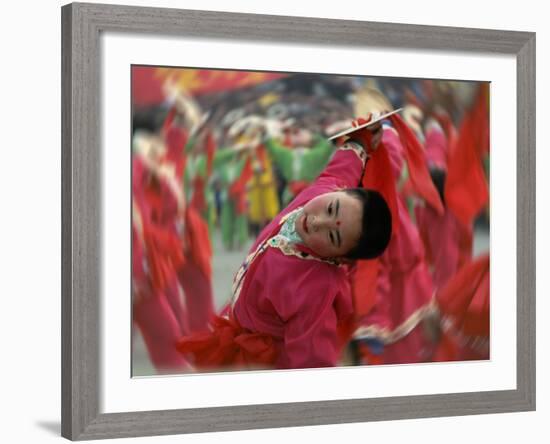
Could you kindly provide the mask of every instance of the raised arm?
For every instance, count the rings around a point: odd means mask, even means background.
[[[352,133],[347,136],[347,140],[340,145],[332,159],[315,183],[321,183],[333,181],[341,187],[349,188],[358,187],[361,181],[365,165],[368,158],[368,151],[376,150],[382,138],[382,128],[380,122],[371,126],[363,128]],[[360,124],[368,120],[361,119],[356,123]]]
[[[359,186],[367,159],[367,154],[360,144],[352,141],[347,141],[336,150],[331,160],[315,181],[313,186],[330,185],[342,188],[353,188]]]
[[[226,162],[230,161],[236,157],[239,152],[232,148],[219,148],[215,153],[213,161],[213,165],[215,169],[218,168]]]
[[[282,173],[284,177],[287,181],[292,179],[293,153],[291,150],[281,145],[272,138],[265,139],[264,145],[275,164],[280,168]]]

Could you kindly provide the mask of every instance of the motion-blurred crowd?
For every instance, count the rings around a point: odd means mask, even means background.
[[[271,219],[316,178],[330,160],[336,146],[327,138],[350,127],[354,118],[401,108],[400,114],[422,145],[425,163],[445,208],[442,214],[415,194],[409,171],[411,161],[402,151],[390,154],[400,204],[398,231],[380,260],[373,275],[364,278],[375,285],[355,286],[359,326],[352,332],[341,364],[377,364],[489,358],[489,249],[473,256],[473,246],[477,236],[488,236],[489,216],[488,186],[489,160],[488,86],[482,83],[306,74],[289,74],[134,67],[132,101],[132,280],[133,321],[145,343],[150,360],[159,372],[189,371],[193,365],[173,346],[182,336],[207,330],[214,313],[212,258],[227,251],[243,251]],[[415,335],[431,338],[432,348],[421,346]],[[384,132],[395,131],[389,122],[384,122]],[[220,248],[213,249],[213,239],[221,239]]]

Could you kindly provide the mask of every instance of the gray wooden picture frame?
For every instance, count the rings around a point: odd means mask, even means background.
[[[312,425],[535,410],[535,33],[349,21],[326,19],[90,4],[70,4],[62,7],[62,436],[75,440]],[[101,165],[100,152],[100,33],[108,31],[162,35],[211,37],[242,40],[311,43],[330,46],[378,47],[509,54],[517,57],[517,372],[516,390],[276,404],[117,413],[99,412],[100,265],[101,241],[100,213]]]

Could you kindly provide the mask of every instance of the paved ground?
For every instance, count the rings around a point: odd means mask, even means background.
[[[216,308],[220,309],[225,303],[229,301],[231,294],[231,285],[233,277],[245,256],[252,242],[240,251],[227,252],[222,248],[221,241],[219,236],[214,236],[213,244],[214,250],[213,264],[214,288],[214,295]],[[143,342],[141,336],[138,331],[134,327],[133,356],[133,376],[140,376],[153,375],[157,373],[150,362]],[[474,256],[489,250],[489,232],[482,228],[478,228],[475,233],[474,240]]]

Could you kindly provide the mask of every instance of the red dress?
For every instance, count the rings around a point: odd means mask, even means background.
[[[291,244],[278,234],[281,226],[291,212],[298,210],[314,197],[340,189],[357,187],[361,180],[367,155],[360,149],[350,149],[347,145],[337,151],[327,167],[314,183],[297,196],[260,234],[234,279],[232,304],[224,310],[224,317],[217,318],[208,332],[182,338],[177,348],[188,357],[198,369],[232,367],[305,368],[333,366],[338,363],[343,344],[338,333],[350,320],[353,313],[352,301],[347,267],[318,257],[305,247],[298,244]]]

